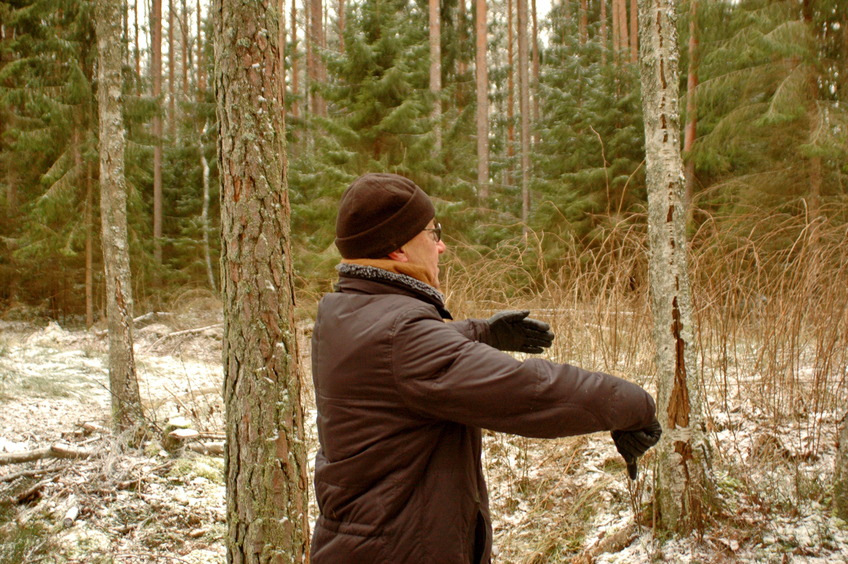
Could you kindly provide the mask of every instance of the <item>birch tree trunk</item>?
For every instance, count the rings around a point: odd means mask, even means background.
[[[683,196],[683,171],[680,147],[678,96],[678,42],[675,24],[675,0],[640,0],[641,81],[646,143],[646,169],[648,194],[649,274],[658,378],[658,418],[665,432],[657,449],[658,466],[656,492],[660,528],[682,532],[702,527],[703,513],[711,491],[708,469],[708,447],[701,414],[701,394],[697,376],[691,293],[687,264]]]
[[[477,171],[478,197],[484,204],[489,198],[489,146],[488,142],[489,130],[488,78],[487,57],[488,33],[486,0],[476,0],[476,99],[477,109],[476,113],[477,131]]]
[[[96,32],[98,48],[98,89],[101,214],[109,344],[109,375],[112,406],[113,428],[117,434],[137,431],[142,421],[141,403],[134,362],[132,329],[133,307],[128,247],[126,205],[127,197],[124,173],[124,129],[121,104],[122,94],[121,60],[122,52],[120,8],[123,0],[98,0],[96,6]]]
[[[432,115],[435,139],[434,148],[437,153],[441,153],[442,140],[440,123],[441,119],[441,33],[440,0],[428,0],[429,12],[429,53],[430,57],[429,78],[429,86],[433,101],[433,108]]]
[[[225,470],[227,482],[228,563],[288,563],[308,561],[307,469],[297,343],[295,335],[289,200],[286,183],[285,130],[279,50],[278,0],[216,0],[214,6],[215,28],[215,84],[219,127],[218,156],[221,184],[222,241],[221,280],[224,305],[224,397],[226,408],[226,433]]]

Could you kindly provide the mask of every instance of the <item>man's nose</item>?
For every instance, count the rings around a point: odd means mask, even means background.
[[[446,245],[444,241],[440,240],[437,244],[438,253],[441,254],[445,252],[446,250]]]

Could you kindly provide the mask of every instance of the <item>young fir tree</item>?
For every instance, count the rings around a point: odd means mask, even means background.
[[[828,0],[813,2],[747,0],[733,5],[702,3],[702,56],[698,92],[699,134],[693,149],[696,173],[702,189],[701,206],[739,214],[760,207],[816,216],[823,202],[841,193],[845,180],[844,162],[848,159],[848,148],[844,142],[844,131],[848,123],[845,88],[841,86],[846,60],[841,45],[841,21],[848,9],[845,4]]]
[[[537,174],[535,187],[540,197],[531,224],[534,228],[554,232],[564,236],[569,232],[580,237],[593,234],[593,230],[604,222],[617,222],[622,216],[639,209],[645,203],[645,180],[642,166],[644,137],[636,67],[625,62],[617,66],[602,63],[607,46],[600,42],[599,24],[593,19],[588,28],[589,39],[582,47],[579,42],[577,3],[555,7],[548,16],[551,44],[545,54],[541,75],[542,118],[537,127],[539,142],[534,151]]]
[[[84,289],[86,263],[84,249],[93,245],[93,186],[96,182],[97,142],[96,107],[92,88],[96,53],[94,33],[93,3],[59,0],[51,2],[18,1],[2,2],[4,37],[1,48],[4,64],[0,70],[0,106],[4,107],[3,133],[0,148],[9,221],[3,224],[8,264],[15,273],[16,289],[6,288],[7,298],[33,303],[50,295],[52,313],[82,311],[84,296],[92,297],[91,287]],[[81,222],[79,217],[88,217],[91,221]]]

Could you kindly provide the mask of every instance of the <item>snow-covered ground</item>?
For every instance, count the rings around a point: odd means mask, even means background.
[[[630,482],[607,434],[543,441],[492,433],[486,435],[485,463],[495,528],[495,563],[590,562],[848,562],[848,524],[833,517],[829,507],[839,412],[812,412],[778,425],[741,394],[733,405],[709,405],[709,435],[713,448],[712,471],[716,485],[716,499],[702,529],[682,539],[655,535],[651,523],[652,476],[650,455],[643,461],[639,482]],[[48,562],[163,562],[216,563],[225,561],[225,495],[222,458],[189,451],[176,458],[165,452],[153,436],[139,452],[117,453],[107,432],[109,401],[105,338],[93,332],[66,330],[55,324],[42,327],[0,321],[0,454],[29,451],[61,442],[96,451],[93,457],[81,460],[46,460],[0,467],[0,560],[17,549],[6,543],[27,528],[41,540],[23,543],[23,558]],[[194,429],[212,436],[223,432],[224,415],[221,399],[221,328],[214,325],[198,333],[174,335],[168,325],[152,324],[136,330],[136,358],[140,387],[148,416],[159,428],[176,415],[188,419]],[[36,495],[11,508],[1,503],[43,479]],[[66,527],[63,519],[74,506],[80,512]],[[11,480],[16,473],[41,470],[45,472]],[[308,413],[313,414],[310,397],[305,398]],[[308,439],[315,449],[314,429]]]

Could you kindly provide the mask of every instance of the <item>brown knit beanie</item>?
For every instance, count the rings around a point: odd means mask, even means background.
[[[412,181],[399,175],[384,173],[369,173],[355,180],[342,195],[337,218],[335,243],[343,258],[349,259],[366,258],[381,258],[398,249],[420,233],[435,216],[435,208],[428,196]]]

